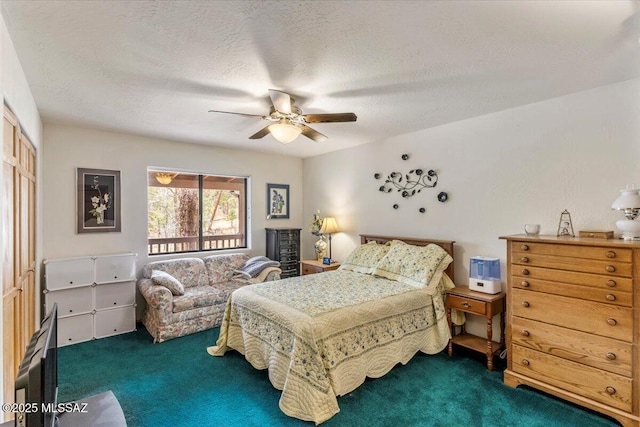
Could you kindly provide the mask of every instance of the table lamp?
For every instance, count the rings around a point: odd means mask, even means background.
[[[335,217],[326,217],[323,221],[321,229],[320,228],[319,233],[324,234],[328,234],[329,238],[329,262],[332,263],[333,261],[331,258],[331,245],[332,233],[340,232],[336,222]]]
[[[620,190],[621,195],[614,201],[611,207],[614,210],[622,210],[626,219],[616,221],[616,226],[623,232],[622,237],[625,240],[636,240],[640,239],[640,221],[635,220],[640,213],[640,197],[639,190],[633,185],[628,185],[624,190]]]

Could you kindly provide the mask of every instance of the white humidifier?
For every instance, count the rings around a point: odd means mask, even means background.
[[[479,256],[470,257],[470,266],[469,289],[476,291],[491,294],[496,294],[501,292],[502,288],[500,276],[500,262],[498,258],[485,257]]]

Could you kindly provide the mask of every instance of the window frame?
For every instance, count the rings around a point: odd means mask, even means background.
[[[173,168],[147,166],[147,199],[146,203],[147,221],[147,255],[150,257],[168,255],[177,255],[204,252],[206,253],[213,252],[251,249],[251,200],[250,196],[251,188],[251,175],[238,175],[209,173]],[[174,178],[182,173],[186,175],[194,175],[197,177],[198,201],[198,225],[197,248],[192,250],[162,251],[153,251],[153,245],[157,244],[160,250],[162,243],[151,243],[151,240],[164,239],[172,239],[170,238],[151,238],[149,235],[149,190],[157,172],[175,174]],[[208,177],[214,177],[217,179],[235,179],[244,180],[244,198],[242,198],[242,190],[239,196],[238,213],[240,213],[243,205],[244,207],[244,222],[244,227],[239,227],[239,235],[241,235],[244,244],[242,246],[205,248],[204,219],[203,211],[204,201],[203,194],[206,189],[204,181]],[[175,187],[178,188],[187,188],[185,187]],[[163,185],[154,185],[160,187]],[[178,236],[173,239],[179,239]],[[170,243],[164,243],[166,246]]]

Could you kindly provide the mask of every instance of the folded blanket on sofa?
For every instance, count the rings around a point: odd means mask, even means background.
[[[255,284],[264,282],[267,278],[267,277],[271,272],[276,271],[280,274],[282,270],[278,267],[268,267],[264,269],[259,275],[254,278],[236,277],[235,280],[241,282],[248,284]]]
[[[274,261],[264,256],[256,256],[246,261],[245,264],[238,269],[234,270],[235,275],[234,278],[241,278],[248,279],[255,278],[265,269],[269,267],[279,267],[280,265],[279,261]]]

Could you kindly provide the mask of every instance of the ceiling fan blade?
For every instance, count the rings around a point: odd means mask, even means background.
[[[322,142],[328,139],[327,136],[324,135],[305,125],[299,125],[302,129],[302,134],[316,142]]]
[[[250,114],[233,112],[214,110],[209,110],[208,112],[218,113],[231,114],[239,115],[243,116],[252,117],[263,119],[266,119],[267,117],[262,115]]]
[[[274,106],[276,110],[282,113],[287,114],[291,114],[291,99],[289,94],[282,92],[277,90],[269,89],[269,95]]]
[[[307,114],[302,116],[305,122],[310,123],[316,123],[339,122],[353,122],[357,120],[357,116],[353,113],[335,113],[333,114]]]
[[[250,139],[258,139],[262,138],[267,135],[270,134],[269,126],[268,126],[265,127],[253,135],[248,138]]]

